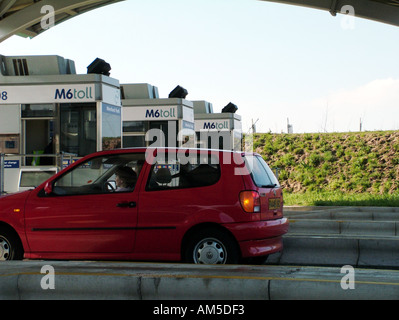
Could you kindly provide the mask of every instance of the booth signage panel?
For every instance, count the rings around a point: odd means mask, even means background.
[[[189,108],[184,106],[183,109],[183,120],[193,123],[194,123],[194,112],[193,108]]]
[[[140,121],[161,120],[178,120],[178,115],[177,106],[165,106],[159,107],[153,106],[155,107],[124,107],[124,121]]]
[[[122,108],[119,106],[110,105],[103,102],[102,105],[102,150],[112,150],[117,148],[121,148],[122,126],[122,118],[121,116],[122,112]]]
[[[95,92],[95,84],[64,85],[60,84],[58,85],[39,85],[17,86],[0,86],[0,104],[24,104],[47,103],[57,103],[94,102],[96,97]]]
[[[237,130],[241,131],[242,129],[242,122],[238,120],[234,119],[234,128]]]
[[[102,101],[105,103],[116,106],[120,106],[122,105],[121,102],[120,89],[106,85],[102,85]]]
[[[215,131],[230,130],[230,120],[195,120],[195,130],[198,131],[208,130]]]
[[[110,114],[121,115],[121,108],[119,106],[111,105],[104,103],[103,104],[103,112],[105,112]]]
[[[183,120],[182,123],[182,127],[183,129],[187,129],[194,130],[195,129],[194,122]]]

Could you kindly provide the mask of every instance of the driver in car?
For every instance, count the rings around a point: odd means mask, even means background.
[[[126,166],[121,166],[116,169],[115,173],[116,177],[115,180],[117,188],[116,191],[119,192],[124,192],[133,191],[135,185],[137,180],[137,175],[135,171],[131,168]]]

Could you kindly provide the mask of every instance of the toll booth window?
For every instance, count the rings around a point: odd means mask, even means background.
[[[21,110],[21,114],[22,118],[27,118],[46,117],[54,117],[55,115],[55,105],[51,104],[23,104]]]
[[[21,172],[20,185],[20,187],[24,188],[33,187],[39,186],[42,183],[53,176],[56,172],[54,171],[45,171],[39,170],[37,171],[25,171]]]
[[[170,142],[169,139],[169,134],[171,134],[172,136],[174,129],[177,133],[177,121],[151,121],[149,124],[149,129],[154,132],[151,133],[153,133],[152,140],[149,140],[148,142],[150,146],[152,145],[168,147]],[[171,146],[176,146],[177,144],[177,138],[171,138],[175,140],[173,145]],[[151,129],[156,129],[154,130]]]
[[[60,113],[60,147],[61,151],[77,155],[78,156],[85,156],[96,151],[97,151],[97,119],[96,104],[89,103],[87,104],[61,104]]]
[[[138,132],[142,133],[147,131],[147,127],[144,121],[124,121],[123,124],[123,132]]]
[[[123,146],[124,148],[131,147],[146,147],[145,134],[148,130],[148,123],[147,123],[143,121],[124,121],[123,124],[123,134],[124,132],[123,141]]]
[[[143,135],[134,135],[130,136],[124,136],[123,139],[123,146],[124,148],[135,147],[145,147],[146,145],[145,136]]]
[[[230,131],[199,131],[201,132],[196,132],[197,140],[197,146],[203,148],[215,149],[226,150],[231,150],[232,148],[231,142],[232,140]]]

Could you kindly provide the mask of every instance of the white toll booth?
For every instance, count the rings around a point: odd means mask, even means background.
[[[121,86],[123,113],[123,147],[130,147],[161,146],[173,147],[188,146],[194,147],[194,116],[193,103],[183,98],[159,98],[158,89],[152,85],[144,83],[145,84],[122,84]]]
[[[1,192],[13,192],[36,185],[49,175],[73,161],[72,156],[81,157],[96,151],[113,149],[122,147],[122,112],[119,81],[102,74],[76,74],[74,62],[58,56],[34,56],[6,57],[0,55],[0,144],[1,164],[0,169]]]
[[[242,149],[242,140],[243,138],[241,116],[233,112],[213,113],[213,105],[206,101],[193,101],[195,122],[195,127],[197,146],[202,148],[206,148],[230,150],[241,151]]]

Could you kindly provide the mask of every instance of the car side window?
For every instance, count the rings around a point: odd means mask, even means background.
[[[195,156],[190,158],[183,164],[177,160],[165,161],[158,161],[152,166],[146,189],[147,191],[162,190],[185,188],[191,188],[209,186],[218,182],[220,178],[220,164],[210,159],[203,161],[198,157]]]
[[[280,186],[278,181],[273,172],[264,160],[259,156],[246,156],[245,162],[248,168],[251,173],[252,178],[254,182],[258,187],[273,186]]]
[[[89,161],[78,166],[67,172],[53,183],[53,195],[73,195],[96,194],[100,194],[118,192],[133,192],[136,182],[145,160],[145,154],[116,154],[93,158]]]

